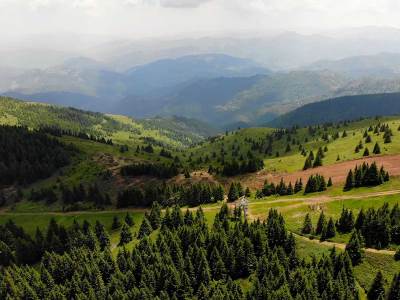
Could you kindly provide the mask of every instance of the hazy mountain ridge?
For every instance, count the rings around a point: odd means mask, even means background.
[[[383,78],[391,78],[400,76],[400,53],[380,53],[375,55],[367,55],[353,56],[338,60],[330,60],[318,61],[310,65],[304,67],[304,69],[311,70],[329,70],[333,72],[337,72],[349,77],[356,78],[374,77]]]
[[[133,68],[125,73],[117,72],[100,62],[88,58],[80,57],[67,60],[61,65],[45,69],[34,69],[8,76],[9,88],[3,87],[3,93],[22,96],[26,99],[37,99],[38,95],[43,96],[42,101],[75,106],[106,112],[111,111],[114,104],[129,95],[133,97],[145,96],[146,101],[154,95],[162,96],[183,84],[196,80],[225,76],[233,77],[240,76],[253,76],[259,74],[268,74],[268,70],[247,59],[243,59],[220,54],[209,54],[200,56],[187,56],[172,60],[163,60]],[[81,99],[88,100],[97,98],[94,104],[87,100],[80,105],[75,96]],[[61,93],[64,93],[63,102],[54,98]]]
[[[399,30],[365,30],[359,29],[342,36],[334,33],[307,35],[289,32],[265,36],[211,37],[188,39],[142,41],[132,42],[126,41],[96,47],[97,51],[86,50],[87,57],[79,56],[67,58],[62,64],[44,69],[34,69],[26,71],[12,70],[8,76],[3,74],[0,89],[8,95],[20,98],[77,107],[97,111],[127,114],[135,117],[166,116],[176,115],[199,119],[224,127],[228,124],[248,124],[255,125],[267,122],[276,117],[306,104],[337,96],[394,92],[400,91],[400,55]],[[271,72],[266,67],[285,71]],[[382,48],[393,53],[382,53]]]
[[[388,93],[384,94],[374,94],[350,96],[345,96],[326,100],[314,103],[308,104],[293,111],[281,116],[267,124],[267,126],[278,127],[290,127],[295,125],[306,126],[326,123],[329,122],[336,122],[348,120],[354,120],[363,117],[387,116],[400,114],[400,93]]]

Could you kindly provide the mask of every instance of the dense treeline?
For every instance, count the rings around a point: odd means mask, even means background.
[[[121,167],[121,175],[126,176],[142,176],[144,175],[167,179],[175,176],[179,174],[178,166],[174,163],[169,164],[155,163],[137,163],[126,166]]]
[[[233,176],[241,174],[250,173],[258,171],[263,169],[264,167],[264,161],[261,159],[257,158],[253,158],[243,162],[238,162],[235,160],[230,161],[232,162],[226,162],[223,164],[222,175],[227,176]]]
[[[64,135],[78,138],[86,140],[89,140],[105,144],[113,145],[112,139],[105,139],[104,137],[93,135],[95,134],[88,134],[84,132],[79,131],[77,132],[67,129],[63,129],[57,126],[40,126],[39,131],[41,132],[50,134],[54,136],[61,137]]]
[[[7,185],[16,183],[21,184],[31,183],[37,180],[48,177],[60,168],[69,164],[72,156],[77,150],[71,145],[65,145],[54,138],[50,138],[46,134],[39,132],[31,131],[26,128],[22,127],[0,126],[0,184]]]
[[[297,194],[299,192],[303,189],[303,185],[302,180],[301,178],[295,181],[294,187],[290,181],[288,185],[281,179],[280,183],[276,185],[274,183],[270,183],[266,181],[265,180],[264,185],[262,189],[257,191],[256,193],[256,197],[258,198],[267,197],[273,195],[277,195],[281,196]]]
[[[377,209],[373,208],[366,209],[368,210],[361,209],[356,217],[351,210],[343,208],[339,218],[335,223],[331,217],[329,221],[335,226],[329,230],[334,233],[327,238],[334,237],[336,231],[344,234],[346,233],[355,232],[359,234],[360,243],[368,247],[381,249],[388,247],[392,243],[400,246],[400,209],[398,204],[394,205],[391,210],[386,202],[383,206]],[[302,232],[306,234],[314,234],[319,235],[323,233],[322,227],[329,227],[328,222],[323,212],[321,212],[315,230],[312,224],[310,216],[306,215],[303,226]]]
[[[365,163],[360,166],[356,166],[354,170],[350,170],[347,176],[344,188],[345,191],[351,190],[352,188],[363,187],[376,186],[382,184],[390,179],[389,173],[385,170],[382,165],[379,170],[375,162],[370,165]]]
[[[103,207],[107,205],[111,205],[111,201],[110,197],[107,193],[103,193],[96,184],[86,187],[81,184],[81,185],[70,188],[65,186],[62,187],[62,200],[63,204],[72,208],[74,207],[74,205],[80,202],[88,202],[92,203],[97,207]]]
[[[75,248],[79,248],[84,247],[91,251],[98,249],[103,250],[109,247],[110,243],[110,238],[104,226],[97,221],[93,229],[86,220],[82,225],[75,221],[71,227],[67,228],[52,219],[49,223],[46,233],[37,228],[34,238],[24,232],[23,228],[18,226],[11,220],[5,224],[0,226],[0,265],[5,266],[12,264],[35,264],[44,256],[46,252],[50,252],[60,254],[70,251]],[[7,299],[1,297],[0,295],[0,299]]]
[[[328,184],[326,181],[324,177],[324,176],[317,174],[313,175],[311,175],[308,179],[306,184],[304,193],[306,194],[308,193],[321,192],[326,190],[327,188],[327,186],[331,186],[332,184],[332,180],[330,179],[328,180]]]
[[[149,239],[145,233],[131,252],[122,247],[115,260],[107,247],[102,250],[90,226],[86,230],[94,237],[87,239],[95,243],[72,244],[72,248],[63,253],[52,251],[45,253],[41,261],[36,269],[26,266],[13,266],[1,270],[0,281],[4,282],[0,287],[0,299],[8,299],[137,299],[330,299],[358,299],[358,292],[350,259],[346,253],[337,253],[333,249],[329,255],[307,262],[297,256],[294,237],[286,231],[283,217],[275,210],[270,211],[265,222],[257,221],[251,224],[239,220],[232,224],[229,210],[225,205],[216,216],[212,227],[207,226],[204,215],[201,209],[194,213],[189,210],[183,215],[178,206],[161,219],[160,230],[155,239]],[[252,275],[251,286],[246,293],[233,279],[247,278]],[[142,226],[152,230],[149,220],[145,216]],[[83,240],[86,236],[83,229],[72,229],[81,234]]]
[[[208,203],[214,203],[218,201],[222,201],[224,198],[224,190],[222,186],[218,184],[198,183],[187,185],[188,186],[180,185],[169,185],[165,184],[155,185],[147,185],[142,189],[135,187],[130,188],[118,194],[117,201],[117,207],[121,208],[130,206],[143,207],[147,207],[151,206],[153,202],[158,202],[163,206],[179,205],[184,206],[184,205],[195,206]]]
[[[39,201],[43,201],[47,204],[51,204],[61,199],[63,206],[63,210],[78,210],[83,207],[79,204],[85,204],[89,203],[94,205],[97,208],[102,208],[105,206],[112,204],[109,194],[102,191],[97,184],[86,186],[81,184],[76,186],[70,187],[63,185],[61,185],[59,192],[56,192],[54,188],[50,187],[45,187],[38,189],[31,189],[28,199],[35,202]]]

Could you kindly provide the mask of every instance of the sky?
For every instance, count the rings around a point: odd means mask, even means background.
[[[265,32],[277,30],[291,30],[304,33],[317,33],[322,31],[348,27],[379,26],[400,28],[400,1],[396,0],[0,0],[0,35],[4,38],[16,38],[31,34],[67,33],[99,35],[135,39],[161,37],[186,36],[210,33],[225,33],[253,31],[258,32]]]

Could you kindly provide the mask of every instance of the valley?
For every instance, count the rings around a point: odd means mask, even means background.
[[[215,221],[228,203],[229,222],[236,223],[233,215],[239,200],[231,200],[232,185],[239,182],[245,191],[248,201],[246,222],[266,221],[272,209],[283,215],[288,232],[294,234],[298,256],[307,260],[314,256],[320,259],[334,246],[339,253],[346,252],[346,245],[350,242],[351,234],[338,232],[332,237],[320,242],[318,234],[303,234],[304,217],[309,216],[315,225],[322,211],[327,218],[339,219],[344,208],[351,210],[356,216],[361,210],[378,209],[386,203],[391,209],[397,205],[400,192],[400,130],[400,118],[396,116],[379,117],[287,129],[261,128],[246,128],[217,134],[197,121],[182,118],[134,120],[123,116],[107,115],[48,105],[25,102],[3,97],[0,104],[1,125],[26,126],[28,131],[43,134],[65,145],[73,145],[77,150],[68,166],[62,167],[47,178],[23,185],[15,183],[1,196],[6,199],[0,211],[0,224],[6,225],[11,221],[22,227],[28,236],[37,236],[37,228],[46,233],[49,223],[56,221],[58,225],[68,228],[79,222],[87,222],[93,226],[99,221],[109,233],[110,248],[113,257],[119,257],[121,251],[131,251],[142,242],[138,237],[151,211],[151,203],[140,199],[154,196],[165,207],[159,208],[162,218],[169,214],[167,206],[180,205],[181,213],[196,212],[200,204],[209,229],[214,231]],[[387,290],[393,275],[400,271],[400,264],[393,258],[399,246],[394,242],[381,249],[365,246],[362,262],[354,266],[354,275],[361,295],[369,290],[378,267],[382,272]],[[343,191],[348,171],[364,163],[382,165],[390,175],[390,180],[378,186],[353,188],[349,191]],[[332,185],[321,192],[304,193],[304,186],[312,174],[319,174],[332,180]],[[264,188],[273,183],[277,189],[281,182],[295,184],[300,178],[303,183],[303,190],[295,193],[264,195]],[[134,238],[122,247],[120,243],[121,227],[114,227],[115,219],[124,219],[128,213],[134,219],[134,225],[128,229]],[[154,176],[149,169],[152,164],[161,168],[176,165],[177,174]],[[209,196],[197,196],[196,189],[211,190],[219,186],[223,189],[223,197],[217,200]],[[312,151],[314,156],[323,155],[321,165],[302,170]],[[122,173],[123,167],[143,165],[139,175],[127,176]],[[250,170],[247,163],[261,161],[263,166],[257,170]],[[158,229],[149,233],[150,239],[156,240],[162,231]],[[237,279],[236,283],[244,290],[251,283]],[[127,204],[122,204],[123,194],[129,191]],[[83,188],[84,199],[73,195]],[[233,175],[224,175],[228,165]],[[193,203],[190,197],[201,197]],[[188,199],[184,193],[193,193]]]
[[[34,0],[0,1],[0,263],[0,300],[321,300],[400,300],[400,35],[399,6],[392,1],[316,1],[136,0],[116,1],[94,0],[54,1]]]

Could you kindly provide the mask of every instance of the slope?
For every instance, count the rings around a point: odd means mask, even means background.
[[[327,100],[306,105],[284,115],[268,123],[269,126],[282,127],[289,127],[294,125],[305,126],[325,123],[330,122],[335,122],[347,120],[354,120],[363,117],[367,117],[393,115],[400,113],[400,93],[388,93],[386,94],[374,94],[368,95],[346,96]]]
[[[141,120],[134,120],[127,117],[115,115],[108,115],[47,104],[20,101],[6,97],[0,97],[0,124],[15,125],[21,125],[33,128],[37,128],[45,126],[56,127],[66,130],[70,130],[74,132],[83,132],[100,137],[109,138],[120,144],[144,144],[143,140],[147,137],[153,139],[157,144],[161,144],[170,147],[183,147],[203,140],[208,136],[216,133],[212,128],[205,124],[195,120],[180,118],[160,118]]]

